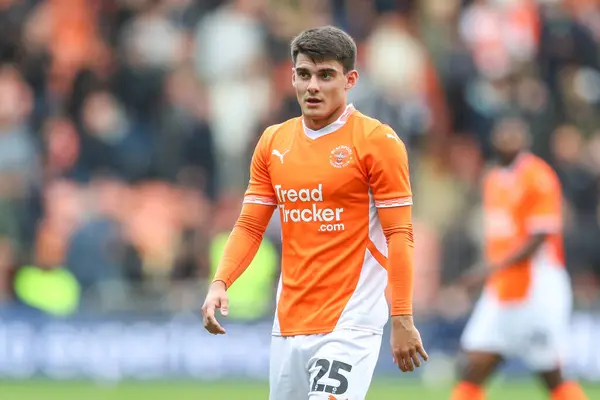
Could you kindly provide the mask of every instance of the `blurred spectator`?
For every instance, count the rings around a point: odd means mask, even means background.
[[[600,202],[600,187],[598,177],[591,172],[582,161],[584,138],[580,131],[575,126],[565,125],[557,128],[553,135],[553,143],[554,165],[563,186],[567,210],[567,226],[566,249],[569,268],[575,272],[589,273],[594,272],[600,272],[600,250],[598,246],[600,242],[600,226],[598,216],[598,206]]]
[[[379,19],[376,27],[366,42],[364,59],[365,75],[356,91],[351,94],[356,106],[367,114],[384,121],[394,128],[408,145],[416,144],[422,136],[428,134],[433,135],[432,141],[439,141],[447,132],[446,109],[438,78],[424,47],[411,33],[407,18],[400,15],[386,14]],[[390,69],[390,65],[396,66]]]
[[[39,176],[38,147],[28,121],[32,108],[32,92],[15,68],[10,66],[3,66],[0,70],[0,169],[3,197],[22,199],[32,185],[36,183]]]
[[[498,79],[503,78],[516,71],[535,56],[539,37],[539,16],[534,2],[529,0],[521,1],[497,1],[475,0],[464,11],[460,20],[460,27],[463,40],[467,43],[470,48],[477,67],[480,73],[489,79]]]
[[[595,221],[598,206],[599,196],[597,177],[582,163],[583,154],[584,138],[582,134],[576,127],[569,125],[558,126],[552,137],[554,165],[563,186],[564,194],[577,219]]]
[[[95,174],[108,172],[112,174],[116,174],[128,181],[134,181],[150,177],[152,157],[154,146],[154,137],[150,127],[132,115],[126,113],[124,106],[108,91],[100,90],[91,93],[85,98],[82,111],[82,119],[81,154],[79,162],[83,179],[88,179]]]
[[[192,179],[195,185],[213,199],[216,197],[217,169],[213,133],[207,118],[206,95],[193,72],[190,68],[182,67],[175,70],[166,78],[164,90],[165,94],[163,103],[158,119],[159,135],[157,139],[156,166],[158,177],[171,181],[188,179]]]
[[[94,287],[97,283],[124,281],[136,282],[141,280],[142,269],[139,255],[130,242],[123,229],[123,222],[129,211],[128,205],[131,195],[130,189],[117,180],[108,178],[96,178],[91,183],[85,195],[88,199],[90,213],[69,236],[69,242],[65,250],[64,262],[67,267],[76,277],[84,291]]]
[[[23,255],[27,253],[27,230],[25,224],[28,218],[27,210],[28,200],[36,186],[40,184],[41,170],[40,171],[39,147],[29,123],[32,107],[32,95],[31,90],[15,67],[3,64],[0,68],[0,298],[6,298],[9,292],[9,278],[12,268],[19,263]]]
[[[12,283],[12,275],[17,262],[14,247],[10,240],[3,236],[0,240],[0,305],[11,302],[12,292],[13,294]]]
[[[79,307],[81,290],[77,279],[67,270],[61,267],[55,267],[49,270],[30,265],[19,268],[14,279],[15,293],[20,303],[30,309],[50,315],[63,317],[71,315],[75,313]]]
[[[215,133],[215,146],[218,157],[219,185],[225,188],[241,186],[245,184],[248,161],[247,150],[255,135],[263,116],[267,113],[269,101],[269,62],[266,49],[266,34],[260,19],[266,10],[267,2],[263,0],[234,0],[202,18],[199,23],[195,34],[196,42],[195,61],[198,75],[207,86],[209,101],[211,105],[209,113],[212,127]],[[232,125],[231,120],[235,119],[236,123]]]

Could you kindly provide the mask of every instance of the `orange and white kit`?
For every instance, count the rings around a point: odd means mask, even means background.
[[[244,270],[254,254],[274,209],[278,210],[282,227],[282,263],[273,331],[273,346],[286,354],[271,355],[271,399],[287,398],[283,393],[302,392],[316,384],[320,390],[311,392],[310,399],[338,395],[342,398],[363,398],[359,393],[366,393],[378,357],[383,329],[390,315],[412,314],[413,246],[411,215],[412,198],[406,147],[390,127],[364,115],[349,105],[338,120],[318,131],[309,130],[299,117],[268,128],[260,138],[252,160],[249,186],[246,192],[242,212],[230,239],[215,279],[231,285]],[[342,394],[339,378],[337,386],[322,384],[318,380],[335,379],[336,373],[343,374],[349,383]],[[330,366],[317,380],[311,374],[326,363]],[[350,365],[342,371],[332,372],[332,365]],[[353,343],[355,338],[364,337],[363,349]],[[275,379],[274,375],[294,375],[293,379]],[[304,361],[297,365],[280,357]],[[390,307],[385,295],[386,286],[390,295]],[[363,359],[370,362],[353,365]]]
[[[501,262],[524,246],[533,234],[546,234],[545,242],[531,258],[518,264],[492,274],[462,337],[462,345],[466,350],[492,352],[507,356],[518,356],[534,371],[552,370],[561,364],[571,314],[572,298],[570,280],[565,268],[562,240],[562,194],[558,178],[549,165],[532,154],[524,153],[519,156],[510,168],[494,168],[488,173],[484,182],[483,194],[485,231],[485,251],[488,262],[492,264]]]

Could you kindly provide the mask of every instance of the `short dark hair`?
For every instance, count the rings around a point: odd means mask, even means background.
[[[354,69],[356,60],[357,48],[355,43],[352,37],[341,29],[331,26],[324,26],[305,30],[294,38],[291,44],[291,51],[292,61],[295,66],[298,54],[303,54],[309,57],[314,61],[319,62],[326,60],[338,60],[342,65],[345,73]]]

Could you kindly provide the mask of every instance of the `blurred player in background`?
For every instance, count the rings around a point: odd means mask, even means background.
[[[487,285],[462,336],[462,346],[466,353],[465,365],[461,372],[460,381],[452,395],[451,400],[480,400],[485,398],[483,386],[489,377],[499,366],[505,357],[518,356],[540,377],[555,400],[579,400],[587,398],[577,383],[564,381],[561,371],[561,362],[570,322],[572,299],[570,280],[565,269],[562,239],[562,195],[559,180],[549,165],[527,151],[529,135],[525,122],[516,118],[505,118],[497,124],[492,138],[499,165],[488,171],[483,187],[486,265],[467,274],[463,283],[471,287],[487,279]]]
[[[323,27],[302,32],[291,44],[293,67],[292,81],[303,116],[267,128],[256,147],[251,164],[250,179],[241,214],[229,238],[225,251],[203,307],[205,329],[214,334],[224,334],[225,330],[215,318],[215,309],[220,308],[222,315],[227,315],[228,299],[226,291],[245,270],[254,256],[274,210],[278,208],[282,226],[282,268],[272,335],[270,370],[270,400],[364,399],[369,388],[381,345],[382,332],[390,313],[384,292],[388,286],[391,306],[391,343],[394,360],[402,371],[411,371],[427,358],[412,317],[413,263],[413,242],[411,218],[412,199],[406,148],[391,127],[362,114],[347,103],[347,93],[357,84],[358,74],[355,68],[356,46],[352,38],[337,28]]]

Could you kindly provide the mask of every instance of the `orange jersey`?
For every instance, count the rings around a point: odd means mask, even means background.
[[[319,131],[312,131],[304,126],[302,118],[295,118],[268,128],[259,141],[252,160],[250,183],[243,202],[278,206],[282,228],[282,268],[277,297],[277,309],[273,334],[286,336],[328,333],[338,328],[359,329],[381,333],[389,314],[384,292],[388,282],[387,273],[383,266],[387,252],[386,239],[377,212],[377,207],[398,207],[412,205],[412,197],[408,173],[408,164],[405,146],[391,128],[358,112],[350,105],[339,120]]]
[[[485,249],[488,260],[491,264],[502,262],[524,246],[532,234],[541,233],[548,234],[545,242],[534,256],[518,264],[497,272],[491,276],[489,284],[494,290],[501,302],[523,301],[528,294],[532,277],[532,268],[541,263],[562,268],[564,264],[562,237],[562,194],[558,178],[549,165],[539,158],[527,152],[519,156],[511,168],[494,168],[488,174],[484,182],[483,193],[485,228]]]

